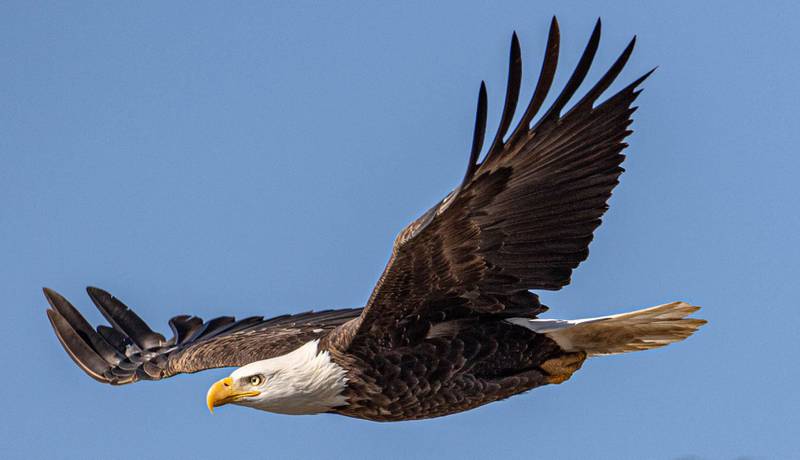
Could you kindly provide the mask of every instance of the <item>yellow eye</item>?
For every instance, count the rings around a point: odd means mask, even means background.
[[[264,380],[264,378],[260,375],[254,375],[249,377],[248,382],[251,386],[257,386],[261,384]]]

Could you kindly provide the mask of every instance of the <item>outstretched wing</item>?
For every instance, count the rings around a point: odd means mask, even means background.
[[[393,254],[352,334],[356,337],[367,335],[407,340],[401,333],[425,318],[439,320],[468,312],[483,314],[508,313],[509,306],[517,311],[528,299],[528,314],[535,314],[541,307],[529,289],[557,290],[569,283],[572,270],[588,257],[588,246],[622,171],[624,138],[629,135],[633,103],[640,91],[635,88],[646,78],[646,74],[600,104],[594,103],[617,77],[634,49],[635,37],[601,79],[565,114],[561,113],[587,75],[599,43],[601,26],[599,19],[579,63],[560,95],[531,128],[531,122],[546,98],[555,73],[559,46],[559,28],[553,17],[541,73],[533,95],[517,127],[505,138],[514,116],[521,82],[521,52],[516,34],[512,37],[508,84],[500,125],[483,161],[478,160],[483,143],[486,120],[486,88],[481,83],[473,143],[466,174],[460,186],[401,232],[394,243]]]
[[[195,316],[177,316],[168,321],[174,336],[168,340],[162,335],[153,331],[142,319],[120,301],[102,289],[89,287],[86,292],[112,327],[102,325],[94,329],[66,299],[54,291],[45,288],[44,293],[51,307],[46,313],[61,344],[77,365],[93,378],[103,383],[121,385],[143,380],[158,380],[182,373],[192,373],[207,369],[242,365],[288,353],[309,341],[323,337],[336,327],[358,316],[361,308],[310,312],[265,319],[259,316],[236,320],[232,317],[219,317],[206,322]]]

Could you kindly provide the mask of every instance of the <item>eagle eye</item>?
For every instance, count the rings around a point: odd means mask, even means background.
[[[248,383],[252,386],[257,386],[264,382],[264,377],[261,375],[253,375],[248,378]]]

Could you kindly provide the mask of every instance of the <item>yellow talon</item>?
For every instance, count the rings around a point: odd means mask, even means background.
[[[548,374],[547,382],[551,384],[559,384],[569,379],[582,365],[586,358],[586,352],[578,352],[574,353],[567,353],[557,358],[551,359],[544,362],[539,367]]]

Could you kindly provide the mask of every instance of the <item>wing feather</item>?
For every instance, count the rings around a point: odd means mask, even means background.
[[[465,315],[509,314],[534,316],[543,309],[529,289],[557,290],[569,283],[572,271],[588,256],[588,247],[622,171],[624,140],[629,134],[638,86],[650,75],[650,71],[598,105],[597,101],[619,75],[633,53],[635,36],[606,72],[573,107],[562,113],[586,78],[600,44],[601,24],[599,18],[577,65],[554,102],[531,128],[531,123],[542,106],[553,81],[557,65],[560,35],[557,21],[553,18],[537,85],[519,123],[506,142],[502,142],[514,116],[521,80],[521,55],[516,34],[512,37],[507,91],[498,130],[483,162],[478,162],[486,114],[485,85],[481,86],[472,148],[468,168],[461,186],[399,233],[389,261],[349,339],[366,336],[406,341],[414,323],[439,321]]]
[[[499,127],[488,154],[489,155],[503,147],[503,139],[510,126],[515,113],[516,107],[518,101],[522,76],[522,65],[520,44],[516,33],[513,33],[509,61],[509,66],[507,87],[504,106]]]
[[[183,315],[172,318],[169,323],[174,335],[169,341],[151,329],[142,319],[117,298],[99,288],[87,288],[90,298],[113,326],[100,325],[95,330],[69,301],[55,291],[45,288],[44,293],[51,307],[46,313],[59,341],[75,363],[91,377],[103,383],[118,385],[144,380],[158,380],[182,373],[191,373],[211,368],[239,366],[255,361],[285,354],[311,340],[323,337],[340,325],[358,316],[361,309],[332,310],[286,315],[268,319],[258,316],[236,320],[232,317],[220,317],[204,322],[198,317]]]
[[[476,118],[471,151],[468,162],[468,167],[461,185],[469,182],[478,166],[478,160],[484,141],[487,118],[487,94],[485,82],[481,82],[476,113]]]
[[[143,349],[147,349],[159,346],[164,343],[165,340],[163,336],[152,331],[142,319],[117,299],[105,291],[94,287],[88,287],[87,292],[90,298],[104,317],[113,325],[115,329],[131,338],[138,347]]]

